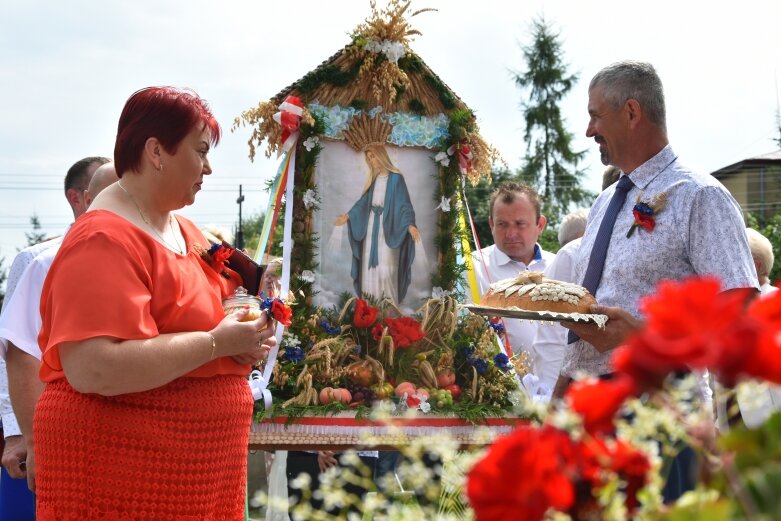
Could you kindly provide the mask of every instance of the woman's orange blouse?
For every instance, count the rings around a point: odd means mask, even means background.
[[[80,217],[68,232],[51,267],[42,290],[41,305],[42,327],[38,340],[43,354],[40,375],[43,382],[51,382],[64,377],[59,350],[60,343],[79,341],[101,336],[124,340],[149,339],[161,334],[212,330],[224,316],[221,301],[235,289],[235,283],[221,275],[196,253],[196,245],[208,250],[209,244],[194,224],[181,216],[176,216],[186,242],[186,255],[180,255],[166,248],[145,232],[125,219],[107,210],[95,210]],[[227,356],[214,360],[186,374],[191,377],[206,377],[231,374],[246,375],[250,370],[250,365],[240,365]]]

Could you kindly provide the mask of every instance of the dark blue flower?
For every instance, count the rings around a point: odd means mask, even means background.
[[[319,325],[327,334],[332,335],[336,335],[341,333],[341,328],[338,326],[332,326],[326,319],[322,319]]]
[[[297,363],[303,361],[305,355],[304,350],[299,347],[293,347],[285,349],[284,359],[290,362]]]
[[[498,334],[503,334],[505,330],[504,324],[500,322],[489,322],[489,326]]]
[[[654,210],[646,203],[642,202],[635,204],[634,210],[639,212],[645,215],[651,216],[654,215]]]
[[[475,358],[470,361],[471,365],[475,368],[478,373],[482,375],[486,372],[488,365],[486,361],[478,358]]]
[[[510,369],[509,357],[504,353],[498,353],[493,360],[496,367],[500,369],[505,371]]]
[[[213,243],[208,250],[208,254],[210,255],[214,255],[219,249],[223,247],[223,245],[218,243]]]

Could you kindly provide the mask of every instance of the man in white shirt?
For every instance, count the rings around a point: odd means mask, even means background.
[[[527,270],[542,272],[555,255],[543,250],[537,242],[547,223],[545,216],[541,214],[541,201],[536,191],[528,185],[511,182],[501,184],[491,195],[489,207],[489,224],[495,244],[472,253],[475,272],[481,295],[486,292],[491,284],[500,280],[517,276],[519,272]],[[514,355],[524,351],[529,352],[538,326],[536,322],[513,319],[506,319],[505,323],[510,346]]]
[[[43,281],[62,240],[61,237],[22,250],[14,260],[0,320],[0,354],[8,366],[8,375],[5,364],[0,369],[0,408],[3,414],[3,428],[6,444],[2,455],[3,477],[0,481],[0,488],[11,487],[17,488],[14,509],[33,504],[33,500],[24,481],[20,487],[15,481],[27,478],[26,464],[30,442],[22,436],[32,424],[32,412],[43,384],[38,379],[40,353],[37,342],[37,336],[40,325],[39,301]],[[97,170],[110,160],[102,157],[88,157],[77,162],[69,169],[65,179],[65,195],[76,218],[85,212],[88,206],[90,182]],[[19,411],[14,411],[9,400],[7,376],[10,375],[14,401],[23,404]],[[31,512],[14,510],[13,519],[33,519]],[[7,505],[2,504],[0,508],[0,518],[11,511],[5,509]],[[25,405],[29,400],[18,399],[31,396],[35,397],[30,406]]]

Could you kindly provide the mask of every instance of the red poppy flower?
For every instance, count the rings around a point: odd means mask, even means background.
[[[270,310],[272,317],[280,323],[286,326],[291,326],[292,312],[291,308],[278,299],[276,299],[272,302]]]
[[[414,408],[419,406],[421,402],[421,399],[414,395],[408,395],[406,399],[406,406]]]
[[[404,317],[394,318],[386,317],[385,322],[392,337],[396,348],[401,348],[409,346],[421,340],[425,335],[419,322],[410,317]]]
[[[221,269],[233,253],[233,249],[229,247],[223,245],[216,249],[216,250],[212,255],[213,265]]]
[[[549,426],[539,427],[519,427],[510,434],[496,440],[484,458],[476,463],[467,475],[467,494],[477,519],[517,521],[540,521],[550,507],[565,513],[575,502],[575,492],[570,477],[575,474],[576,456],[572,440],[567,433]]]
[[[651,232],[655,227],[655,220],[653,215],[648,215],[637,210],[633,210],[634,220],[635,218],[635,224],[639,226],[645,230]]]
[[[620,373],[616,378],[607,381],[591,380],[577,382],[569,387],[566,397],[572,409],[582,417],[584,429],[592,435],[605,434],[612,434],[615,430],[613,420],[621,405],[627,398],[636,392],[636,386],[632,378]]]
[[[356,299],[353,322],[356,328],[370,328],[375,322],[379,313],[379,309],[369,305],[367,301],[363,299]]]

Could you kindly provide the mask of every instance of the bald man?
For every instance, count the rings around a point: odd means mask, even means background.
[[[41,354],[37,341],[41,320],[39,307],[42,287],[47,274],[61,243],[61,238],[36,256],[21,276],[13,294],[5,303],[0,319],[0,340],[7,345],[6,361],[8,373],[11,404],[21,432],[21,447],[18,439],[6,445],[1,463],[11,477],[18,479],[26,477],[30,489],[34,491],[34,461],[32,449],[32,422],[35,405],[44,387],[38,376]],[[86,189],[82,189],[79,199],[85,211],[100,192],[118,179],[113,163],[109,162],[100,165],[92,174]]]

